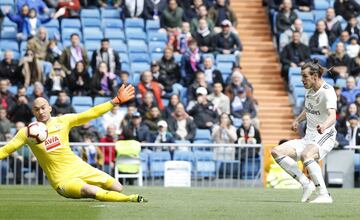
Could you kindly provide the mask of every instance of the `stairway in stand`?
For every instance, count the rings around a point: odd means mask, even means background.
[[[238,24],[237,28],[239,35],[244,47],[241,60],[242,72],[254,86],[254,97],[258,100],[259,106],[258,116],[260,120],[260,131],[264,145],[276,145],[280,139],[292,139],[298,137],[297,133],[291,131],[291,125],[293,118],[292,108],[288,100],[288,95],[284,88],[283,82],[280,75],[280,65],[278,61],[277,53],[272,41],[270,27],[264,7],[262,5],[262,0],[232,0],[231,5],[232,9],[236,12],[238,20]]]

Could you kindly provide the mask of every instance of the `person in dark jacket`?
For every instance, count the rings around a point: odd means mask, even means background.
[[[316,24],[316,30],[313,35],[310,39],[309,45],[311,52],[311,54],[329,55],[330,51],[330,45],[334,42],[336,38],[332,32],[326,32],[326,26],[324,21],[323,20],[319,20]]]
[[[250,114],[252,119],[256,117],[257,116],[257,112],[256,110],[254,101],[249,97],[247,97],[247,95],[245,91],[245,89],[240,88],[237,94],[231,102],[231,115],[232,115],[237,118],[242,118],[245,113],[249,113]]]
[[[336,51],[329,56],[328,61],[328,66],[332,68],[331,73],[336,75],[334,75],[334,77],[337,76],[335,77],[347,78],[349,74],[350,70],[351,62],[351,58],[347,55],[345,51],[344,45],[342,42],[338,42],[336,46]]]
[[[152,141],[151,136],[149,130],[147,126],[142,124],[142,120],[141,116],[139,112],[135,112],[132,114],[131,123],[129,124],[123,128],[123,132],[122,137],[123,139],[136,140],[140,142],[146,143],[150,143]]]
[[[201,52],[204,53],[208,53],[213,51],[214,50],[212,41],[213,41],[214,36],[212,32],[209,29],[206,19],[200,19],[198,22],[198,26],[197,28],[192,34],[193,39],[198,43],[198,46]]]
[[[360,15],[360,6],[357,2],[356,0],[336,0],[334,4],[336,15],[341,15],[345,20],[349,20],[350,18],[350,17],[354,16],[356,17]]]
[[[291,26],[297,18],[298,17],[296,13],[294,11],[292,5],[292,1],[290,0],[284,0],[282,4],[283,6],[281,10],[278,14],[276,18],[276,27],[278,32],[281,33],[282,33],[288,29],[290,29]]]
[[[101,48],[97,50],[95,50],[92,56],[91,65],[91,66],[93,70],[98,69],[99,66],[101,62],[105,62],[107,64],[109,72],[115,73],[115,74],[119,75],[121,70],[121,65],[118,53],[114,49],[110,47],[110,43],[108,38],[103,38],[101,41]]]
[[[69,113],[75,113],[75,110],[71,104],[68,96],[66,92],[64,90],[59,92],[57,99],[54,105],[52,105],[52,115],[54,116],[63,115]]]
[[[335,35],[333,36],[339,37],[342,31],[341,23],[336,18],[335,12],[334,8],[328,8],[326,12],[326,16],[325,20],[326,26],[326,30],[327,32],[331,32]]]
[[[213,104],[207,100],[207,93],[208,95],[206,88],[202,87],[199,87],[196,91],[197,97],[197,101],[195,105],[188,110],[188,114],[192,116],[197,127],[197,128],[202,129],[208,129],[212,128],[215,123],[217,123],[218,119],[219,116],[217,111]]]
[[[206,77],[204,73],[200,71],[196,73],[196,79],[188,88],[188,101],[196,101],[197,93],[197,89],[200,87],[202,87],[206,89],[208,95],[209,94],[213,92],[213,89],[211,85],[211,84],[206,81]]]
[[[312,11],[314,8],[314,0],[295,0],[294,3],[294,8],[295,8],[301,11],[306,12]]]
[[[27,96],[26,95],[26,89],[24,86],[20,86],[16,95],[15,96],[15,102],[16,102],[13,106],[9,106],[8,113],[9,118],[11,122],[15,123],[19,121],[23,122],[27,124],[31,122],[33,116],[32,111],[29,104],[29,100]]]
[[[360,30],[358,26],[358,21],[356,17],[352,16],[349,19],[348,23],[345,29],[349,34],[349,36],[356,35],[359,39],[360,35]]]
[[[94,96],[112,96],[114,93],[117,84],[116,79],[116,75],[113,73],[108,71],[107,65],[105,62],[101,62],[98,68],[93,76],[91,83],[91,89]]]
[[[145,0],[144,4],[144,8],[142,17],[145,19],[151,19],[149,20],[158,19],[161,17],[162,13],[166,7],[167,0],[160,0],[156,1],[150,0]]]
[[[168,105],[164,109],[162,114],[164,119],[168,119],[171,118],[172,115],[175,110],[176,105],[181,102],[180,101],[179,96],[176,94],[174,94],[170,96]]]
[[[221,73],[220,70],[214,68],[216,67],[213,65],[213,61],[211,57],[205,57],[204,60],[202,67],[202,71],[204,72],[206,82],[213,85],[213,84],[218,82],[222,84],[224,83],[224,81]]]
[[[90,88],[90,80],[91,82],[90,76],[85,67],[84,63],[82,61],[78,61],[80,62],[77,62],[74,70],[72,70],[71,75],[67,75],[68,77],[68,83],[71,97],[72,96],[81,96],[81,95],[85,96],[90,94],[91,93]]]
[[[218,27],[221,26],[221,25],[224,20],[229,20],[234,26],[236,29],[238,23],[235,11],[227,4],[225,0],[216,0],[216,4],[212,7],[209,10],[209,16],[213,21],[213,22],[217,28]]]
[[[18,61],[13,59],[13,53],[11,50],[7,50],[4,54],[4,59],[1,61],[0,66],[0,78],[10,80],[11,84],[14,85],[19,85],[23,83],[23,77],[21,73],[19,68]]]
[[[193,120],[186,112],[183,104],[179,102],[175,107],[175,110],[169,118],[168,120],[169,130],[173,135],[176,141],[177,140],[188,140],[192,142],[194,140],[196,133],[196,126]]]
[[[282,65],[282,77],[286,80],[284,81],[288,82],[288,71],[290,67],[299,67],[304,64],[306,60],[310,59],[310,50],[307,46],[300,42],[301,35],[299,32],[295,31],[293,34],[292,38],[292,42],[285,46],[280,56]]]

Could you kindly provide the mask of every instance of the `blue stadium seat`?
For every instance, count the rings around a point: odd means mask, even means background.
[[[121,40],[111,40],[111,47],[115,50],[120,53],[128,53],[128,46]]]
[[[2,25],[3,25],[3,29],[5,27],[12,27],[16,28],[17,26],[17,24],[11,21],[8,17],[4,17]]]
[[[314,3],[314,9],[317,10],[322,10],[326,11],[327,9],[327,8],[331,7],[331,6],[327,0],[315,0]]]
[[[50,100],[49,101],[50,105],[54,105],[57,99],[57,96],[53,95],[54,96],[50,96]]]
[[[318,59],[320,64],[325,67],[327,66],[327,57],[325,55],[313,54],[311,55],[311,59],[317,58]]]
[[[83,28],[83,31],[84,41],[89,40],[96,40],[101,41],[99,40],[103,39],[103,32],[99,29],[101,28]]]
[[[100,9],[101,13],[101,18],[104,19],[111,18],[120,19],[121,15],[121,9],[114,9],[106,8],[102,8]]]
[[[316,31],[316,26],[314,22],[310,21],[311,22],[307,21],[304,21],[303,24],[303,31],[305,32],[314,33],[315,29]]]
[[[83,18],[100,18],[100,13],[98,9],[82,9],[80,13],[80,17]]]
[[[3,50],[11,50],[19,52],[19,46],[17,42],[18,41],[12,40],[1,40],[0,43],[0,48]]]
[[[76,28],[80,29],[81,27],[81,23],[79,19],[69,18],[63,18],[61,21],[61,29],[68,28]]]
[[[110,19],[103,19],[102,21],[102,25],[103,29],[108,28],[112,28],[124,30],[122,29],[124,28],[123,21],[119,19],[108,18]]]
[[[190,151],[185,151],[178,150],[174,151],[174,160],[183,161],[188,161],[192,163],[194,160],[194,153]]]
[[[101,28],[102,24],[101,26],[101,22],[100,19],[94,18],[82,18],[81,21],[83,27],[96,27]]]
[[[216,63],[230,63],[232,64],[236,62],[236,58],[235,55],[231,54],[218,54],[216,57]]]
[[[242,159],[241,162],[241,178],[244,179],[254,179],[257,177],[260,170],[261,165],[260,164],[260,158],[258,157],[254,157],[256,158],[252,158]]]
[[[1,0],[1,3],[0,4],[3,5],[13,6],[14,4],[14,0]]]
[[[296,11],[296,13],[300,19],[304,22],[308,21],[307,22],[311,21],[309,22],[314,22],[314,14],[311,12],[306,12]]]
[[[104,31],[105,35],[105,39],[106,38],[110,39],[110,41],[113,39],[119,39],[124,41],[126,40],[124,32],[118,29],[112,28],[106,28]]]
[[[149,55],[146,53],[142,54],[140,53],[134,53],[136,54],[130,53],[129,55],[129,59],[130,63],[150,63],[151,60],[150,59]]]
[[[149,52],[152,53],[163,53],[165,48],[166,48],[166,44],[163,42],[149,42]]]
[[[108,101],[110,101],[110,99],[111,98],[107,97],[96,96],[94,99],[94,106],[104,103]]]
[[[168,161],[171,159],[170,154],[168,151],[164,151],[162,152],[151,152],[149,153],[150,171],[150,175],[153,177],[163,177],[164,175],[165,166],[164,166],[166,161]]]
[[[17,95],[17,86],[10,86],[9,89],[10,92],[15,95],[16,93]]]
[[[48,22],[43,25],[47,28],[45,29],[51,28],[55,28],[59,29],[60,28],[59,24],[59,20],[55,19],[53,19]]]
[[[129,64],[130,63],[128,54],[126,53],[121,52],[121,53],[118,54],[120,59],[120,62],[123,63],[128,63]]]
[[[75,106],[91,106],[89,107],[93,106],[93,102],[91,97],[89,96],[74,96],[72,99],[72,105]]]
[[[355,153],[354,156],[354,171],[356,172],[360,172],[360,155],[359,153]]]
[[[323,78],[325,82],[332,86],[334,86],[335,82],[334,84],[334,79],[333,78],[329,78],[325,77]]]
[[[209,129],[196,129],[196,134],[194,140],[210,140],[212,139],[211,134]]]
[[[138,41],[134,40],[135,41],[128,41],[128,52],[131,53],[148,53],[148,49],[146,43],[142,41]]]
[[[88,110],[92,107],[90,106],[81,106],[78,105],[74,106],[74,108],[76,113],[80,113]]]
[[[148,42],[162,42],[167,43],[168,39],[167,37],[167,33],[165,32],[148,32],[148,36],[147,38]]]
[[[144,20],[141,18],[126,18],[125,21],[125,28],[139,28],[144,29]]]
[[[82,31],[81,33],[80,29],[74,28],[64,28],[66,29],[62,29],[61,34],[61,36],[63,44],[65,43],[63,42],[70,40],[70,38],[73,33],[77,33],[80,37],[80,41],[82,41],[83,37],[82,39]]]
[[[0,38],[3,39],[12,40],[16,40],[17,31],[13,29],[8,29],[6,30],[2,30],[1,33]]]
[[[128,73],[132,74],[131,70],[130,65],[129,63],[122,63],[121,68],[123,71],[127,71]]]
[[[141,62],[137,62],[139,63],[134,63],[130,65],[131,67],[131,69],[134,74],[137,73],[139,74],[143,72],[144,71],[150,70],[150,66],[149,63]]]
[[[25,51],[27,47],[27,41],[22,41],[20,44],[20,51]]]
[[[132,76],[131,83],[132,85],[137,86],[140,81],[140,73],[134,72]]]
[[[160,29],[160,21],[158,20],[147,20],[146,23],[146,31],[147,33],[156,32]]]
[[[143,177],[148,177],[149,175],[149,153],[152,151],[148,150],[142,150],[139,155],[140,159],[141,159],[141,163],[143,175]]]
[[[195,176],[200,177],[215,177],[216,172],[216,168],[214,158],[214,153],[212,152],[199,151],[195,151],[194,153],[195,163]]]
[[[290,79],[292,75],[301,75],[301,68],[299,67],[290,67],[288,73],[288,79]]]
[[[233,65],[232,63],[227,63],[219,62],[221,63],[217,63],[216,67],[220,70],[222,74],[229,75],[232,73],[232,69]]]
[[[315,18],[315,22],[319,21],[320,20],[325,18],[326,16],[326,11],[324,10],[315,10],[313,11]]]
[[[143,30],[139,29],[131,29],[127,28],[126,30],[125,28],[125,33],[127,41],[128,40],[141,40],[145,41],[147,40],[147,36],[145,32]]]
[[[48,29],[47,27],[48,39],[56,39],[60,40],[60,36],[61,36],[59,31],[58,28],[50,27]]]
[[[157,60],[157,61],[161,59],[163,56],[163,54],[161,53],[151,53],[151,60]]]
[[[100,48],[100,42],[96,40],[87,40],[89,41],[85,41],[85,47],[87,51],[94,51]]]
[[[169,102],[169,99],[163,98],[162,97],[162,101],[164,106],[168,106]]]
[[[295,99],[299,97],[304,97],[305,95],[306,89],[303,87],[296,87],[294,88],[293,89],[293,96]]]
[[[51,62],[43,61],[42,60],[43,66],[43,71],[46,76],[52,71],[53,66]]]
[[[346,86],[346,79],[338,78],[336,81],[335,85],[339,86],[341,88],[345,88]]]

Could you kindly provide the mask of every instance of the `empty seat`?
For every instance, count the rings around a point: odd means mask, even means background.
[[[160,28],[160,21],[158,20],[147,20],[146,23],[146,32],[148,33],[153,32],[157,32]]]
[[[126,18],[125,21],[125,28],[139,28],[144,29],[144,20],[141,18]]]
[[[196,134],[194,139],[197,140],[208,140],[210,141],[212,139],[211,134],[209,129],[196,129]]]
[[[163,42],[149,42],[149,52],[152,53],[163,53],[166,46],[167,45]]]
[[[100,18],[100,13],[98,9],[82,9],[80,13],[80,17],[83,18]]]
[[[315,23],[311,21],[312,22],[306,21],[304,21],[303,24],[303,31],[306,32],[313,33],[315,31],[316,27]]]
[[[151,152],[149,153],[150,171],[150,175],[153,177],[162,177],[164,176],[164,172],[165,166],[164,167],[165,162],[171,159],[170,157],[170,153],[168,151],[165,151],[161,152]]]
[[[92,51],[94,51],[100,48],[100,42],[96,40],[87,40],[89,41],[85,41],[85,46],[86,50],[94,52]],[[91,57],[90,55],[89,57]]]
[[[121,40],[111,40],[111,47],[115,50],[120,53],[128,53],[128,46]]]
[[[76,28],[80,29],[81,27],[81,23],[79,19],[69,18],[63,18],[61,21],[61,29],[68,28]]]
[[[102,21],[102,25],[103,29],[108,28],[124,29],[123,28],[123,21],[119,19],[115,19],[111,18],[109,19],[103,19]]]
[[[121,9],[112,9],[106,8],[102,8],[100,9],[101,13],[101,17],[102,19],[107,18],[113,18],[120,19],[121,13]]]
[[[91,106],[93,105],[92,98],[89,96],[74,96],[72,99],[72,105],[75,106]]]
[[[92,107],[90,106],[77,106],[79,105],[75,106],[74,107],[76,113],[80,113],[88,110]]]
[[[196,151],[194,152],[195,162],[195,176],[200,177],[215,177],[216,172],[216,168],[214,158],[214,154],[213,152],[201,151]]]
[[[138,53],[134,54],[130,53],[129,56],[129,61],[132,63],[142,63],[140,62],[145,63],[143,62],[148,63],[150,63],[150,58],[148,54],[146,53],[142,54],[140,52],[140,54]]]
[[[128,52],[131,53],[148,53],[148,51],[146,43],[142,41],[128,41]]]
[[[191,151],[185,151],[178,150],[174,151],[174,160],[182,161],[186,161],[193,162],[194,158],[194,153]]]
[[[13,29],[9,29],[5,30],[2,30],[1,33],[0,37],[1,39],[16,40],[17,31]]]
[[[99,40],[103,39],[103,35],[102,31],[98,28],[83,28],[83,31],[84,41],[89,40]]]
[[[17,24],[11,21],[8,17],[4,17],[2,25],[3,25],[3,28],[8,27],[12,27],[16,28],[17,26]]]
[[[84,27],[96,27],[100,28],[101,27],[101,23],[100,19],[94,18],[82,18],[81,20],[83,28]]]
[[[139,63],[134,63],[130,65],[131,67],[131,69],[134,74],[137,73],[139,74],[145,71],[151,70],[150,69],[150,65],[148,63],[142,62],[137,62]]]
[[[309,21],[314,22],[314,14],[311,12],[306,12],[296,11],[296,13],[301,20],[304,21]]]
[[[256,158],[252,158],[242,159],[241,162],[241,178],[244,179],[255,179],[261,175],[258,175],[260,170],[260,158],[258,157],[254,157]]]
[[[167,37],[167,33],[165,32],[148,32],[148,38],[147,36],[148,42],[162,42],[167,43],[168,39]]]
[[[0,48],[3,50],[10,50],[17,51],[18,53],[19,49],[19,46],[17,42],[18,41],[12,40],[1,40],[0,43]]]
[[[51,19],[50,21],[44,24],[44,26],[47,28],[45,29],[51,28],[55,28],[59,29],[59,20],[55,19]]]
[[[217,66],[217,70],[218,68],[221,72],[222,73],[226,75],[230,75],[232,73],[232,69],[233,65],[232,63],[224,62],[219,62],[221,63],[217,63],[216,68]]]
[[[314,9],[317,10],[325,10],[323,11],[327,10],[327,8],[331,7],[328,1],[326,0],[317,0],[315,1],[314,2]]]
[[[236,58],[235,55],[231,54],[218,54],[216,57],[216,63],[232,63],[232,64],[236,62]]]
[[[111,100],[110,99],[109,97],[102,97],[98,96],[94,98],[94,106],[104,103]]]
[[[111,40],[114,39],[119,39],[125,41],[126,39],[123,31],[119,30],[120,29],[110,28],[106,28],[104,32],[105,34],[105,38],[107,38]]]
[[[70,40],[71,35],[75,33],[79,35],[81,41],[82,39],[82,34],[80,30],[81,29],[73,28],[65,28],[67,29],[62,29],[61,37],[64,44],[65,41]]]
[[[128,40],[141,40],[145,41],[147,40],[147,36],[145,32],[140,29],[127,29],[129,28],[125,29],[125,33],[127,41]]]

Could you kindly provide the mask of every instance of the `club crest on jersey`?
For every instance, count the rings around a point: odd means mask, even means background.
[[[60,140],[59,136],[55,135],[56,136],[51,136],[46,139],[45,142],[44,141],[46,151],[48,152],[52,151],[61,146]]]

